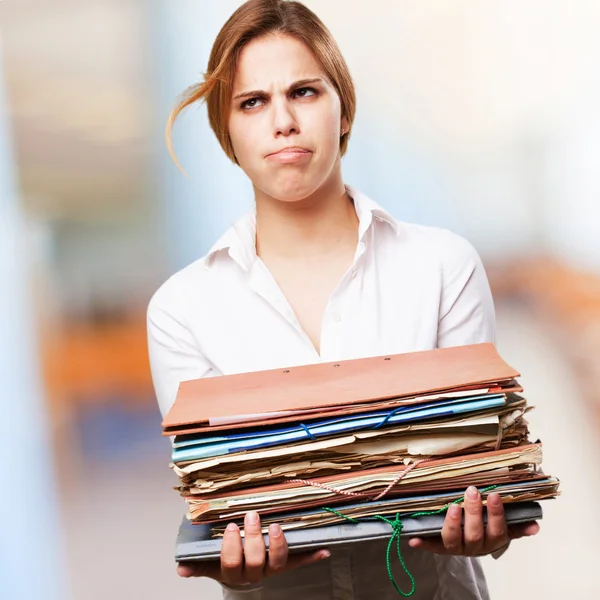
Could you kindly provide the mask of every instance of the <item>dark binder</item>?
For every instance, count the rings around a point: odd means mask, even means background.
[[[285,533],[290,553],[306,550],[324,548],[344,544],[383,539],[389,539],[392,534],[392,528],[384,522],[377,520],[366,521],[356,524],[351,523],[287,531]],[[210,524],[194,525],[184,516],[176,541],[175,556],[176,561],[202,561],[218,559],[221,551],[221,537],[213,539]],[[440,535],[446,514],[438,514],[412,518],[402,518],[403,528],[400,537],[422,537]],[[521,502],[512,504],[505,504],[505,518],[509,525],[541,520],[543,513],[540,504],[536,502]],[[483,513],[484,522],[488,521],[485,507]],[[265,543],[268,549],[268,536],[264,535]]]

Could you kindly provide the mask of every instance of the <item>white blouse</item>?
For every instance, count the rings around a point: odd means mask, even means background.
[[[494,341],[495,321],[493,302],[485,271],[476,250],[463,238],[446,230],[397,221],[387,212],[355,188],[347,187],[359,219],[358,241],[354,261],[331,296],[323,316],[319,354],[297,320],[290,305],[255,250],[256,213],[244,215],[204,256],[168,279],[153,296],[148,309],[148,344],[153,381],[161,412],[164,416],[174,402],[180,381],[204,377],[430,349]],[[387,576],[385,556],[386,542],[371,542],[331,548],[331,559],[267,579],[260,585],[237,590],[225,589],[225,598],[250,600],[293,599],[390,599],[398,597]],[[469,600],[489,598],[478,559],[437,555],[403,546],[403,555],[418,584],[413,600]],[[401,589],[410,589],[410,581],[394,566]]]

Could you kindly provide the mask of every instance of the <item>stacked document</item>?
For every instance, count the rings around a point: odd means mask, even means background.
[[[172,466],[179,478],[178,490],[188,504],[186,532],[192,524],[205,525],[197,530],[203,541],[219,539],[229,521],[241,523],[247,510],[258,510],[265,533],[270,523],[280,523],[291,547],[306,547],[309,539],[316,545],[331,537],[331,526],[343,523],[348,539],[357,539],[351,523],[370,523],[377,515],[413,519],[414,512],[442,512],[450,503],[460,501],[471,484],[481,489],[484,503],[492,490],[503,497],[508,521],[519,522],[541,518],[538,501],[558,496],[558,480],[542,472],[542,443],[531,443],[525,414],[530,410],[517,379],[520,374],[502,360],[492,343],[318,364],[182,382],[174,405],[163,421],[163,435],[174,436]],[[439,533],[444,518],[417,519],[408,534]],[[195,558],[215,556],[215,543],[204,543]],[[372,532],[363,526],[360,538],[369,538]]]

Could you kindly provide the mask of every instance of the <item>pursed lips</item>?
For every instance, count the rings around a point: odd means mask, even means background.
[[[293,162],[304,159],[313,153],[308,149],[296,146],[290,146],[269,154],[265,157],[278,162]]]

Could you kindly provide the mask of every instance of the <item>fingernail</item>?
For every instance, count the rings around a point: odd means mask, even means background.
[[[462,511],[461,507],[455,504],[453,504],[448,508],[448,512],[451,518],[459,518],[461,515]]]
[[[319,559],[324,559],[329,558],[331,554],[330,553],[328,550],[323,550],[319,552]]]
[[[476,487],[472,486],[469,486],[467,490],[467,497],[471,500],[477,500],[479,496],[479,493]]]
[[[180,577],[185,578],[190,578],[192,574],[191,570],[187,567],[183,565],[178,565],[177,568],[177,573]]]
[[[537,523],[533,523],[529,526],[528,531],[529,535],[535,535],[539,532],[540,528],[539,524]]]
[[[500,495],[496,493],[492,494],[491,493],[487,500],[490,505],[494,507],[499,507],[502,503]]]
[[[234,523],[229,523],[226,528],[226,531],[230,531],[231,532],[236,531],[239,529],[237,525]]]
[[[257,512],[255,511],[249,511],[246,516],[248,526],[249,525],[258,525],[259,523],[259,516]]]
[[[269,534],[273,537],[278,537],[282,534],[282,530],[279,524],[271,524],[269,527]]]
[[[419,538],[411,538],[408,543],[410,547],[415,548],[417,548],[420,544],[421,542]]]

